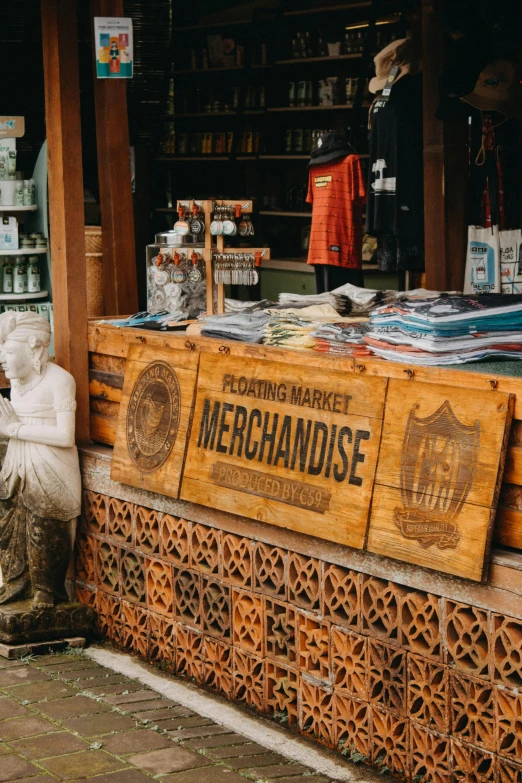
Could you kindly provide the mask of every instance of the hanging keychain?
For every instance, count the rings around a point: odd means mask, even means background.
[[[191,257],[192,265],[192,269],[189,271],[188,276],[189,281],[193,283],[197,283],[201,281],[202,277],[201,271],[199,267],[199,263],[201,259],[201,255],[193,251]]]
[[[190,230],[193,235],[197,236],[205,231],[205,227],[204,222],[202,219],[202,214],[199,207],[194,200],[192,208],[192,214],[193,216],[190,225]]]
[[[187,277],[185,269],[181,265],[181,259],[180,255],[177,251],[173,256],[174,270],[172,276],[174,282],[178,284],[182,284],[186,281]]]
[[[190,232],[190,227],[189,222],[186,220],[185,209],[181,203],[178,208],[178,216],[179,218],[174,225],[174,231],[181,236],[187,236]]]

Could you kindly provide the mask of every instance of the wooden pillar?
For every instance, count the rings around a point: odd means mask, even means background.
[[[105,315],[134,314],[138,309],[136,262],[128,119],[125,79],[97,79],[95,73],[94,80],[97,150],[103,250],[103,274]],[[123,0],[91,0],[91,17],[100,16],[115,17],[124,16]]]
[[[78,59],[76,0],[41,0],[48,164],[49,209],[56,362],[74,375],[77,388],[77,417],[76,432],[78,441],[90,441],[87,321],[84,210]]]
[[[462,290],[465,264],[467,225],[467,193],[468,183],[467,130],[465,122],[461,117],[442,121],[435,116],[439,101],[439,79],[444,69],[446,60],[446,45],[445,36],[439,20],[439,2],[435,0],[423,0],[422,9],[423,110],[425,251],[426,265],[426,287],[435,290]]]

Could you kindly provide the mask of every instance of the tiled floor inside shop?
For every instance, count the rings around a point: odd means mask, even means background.
[[[170,783],[324,783],[332,779],[290,760],[167,698],[138,682],[102,666],[82,654],[57,654],[13,661],[0,660],[0,781],[42,783],[49,781],[92,781],[98,783],[143,783],[155,779]]]

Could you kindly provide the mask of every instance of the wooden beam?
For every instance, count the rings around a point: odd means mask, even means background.
[[[84,220],[84,209],[78,59],[76,0],[42,0],[41,6],[48,159],[48,177],[51,250],[56,362],[74,375],[77,388],[77,414],[76,435],[79,442],[90,440],[86,275]]]
[[[436,116],[439,99],[439,79],[445,67],[447,46],[439,15],[440,2],[436,0],[422,0],[423,111],[424,181],[425,253],[426,287],[435,290],[462,290],[464,273],[467,229],[467,198],[468,176],[466,125],[462,118],[441,121]]]
[[[105,315],[134,314],[138,309],[136,259],[134,225],[126,87],[126,79],[97,79],[95,74],[94,80],[97,150],[103,249],[103,271]],[[123,0],[91,0],[91,16],[124,17]]]

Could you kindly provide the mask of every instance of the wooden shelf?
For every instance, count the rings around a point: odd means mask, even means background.
[[[309,154],[262,154],[258,156],[262,160],[309,160],[310,156]]]
[[[284,65],[327,62],[357,59],[362,57],[362,53],[353,53],[355,54],[350,54],[330,56],[326,56],[306,58],[295,58],[279,60],[275,61],[275,65]]]
[[[355,104],[352,102],[348,104],[341,104],[329,106],[307,106],[285,107],[270,107],[266,110],[269,112],[291,112],[314,111],[323,111],[327,110],[331,111],[353,109]],[[369,107],[369,103],[363,103],[361,107],[365,108]]]
[[[36,211],[39,207],[36,205],[27,205],[23,206],[17,205],[0,205],[0,213],[9,212],[7,213],[16,212],[25,212]]]
[[[346,3],[338,5],[333,5],[313,8],[292,10],[283,12],[285,16],[292,16],[307,15],[317,13],[331,12],[356,9],[369,7],[372,5],[371,0],[364,0],[363,2],[351,3]]]
[[[174,27],[173,32],[191,31],[204,30],[208,28],[216,28],[220,27],[246,25],[251,24],[252,19],[243,19],[239,20],[235,20],[204,23],[199,24]]]
[[[13,293],[0,293],[0,302],[22,302],[28,300],[33,300],[46,297],[48,296],[48,291],[44,290],[37,293],[11,294]]]
[[[182,75],[204,74],[208,73],[212,74],[221,73],[228,73],[236,71],[251,70],[260,70],[269,68],[272,66],[268,65],[259,65],[243,66],[219,67],[200,68],[194,69],[191,68],[187,69],[181,69],[168,72],[171,77]]]
[[[38,248],[21,248],[19,249],[0,250],[0,256],[14,256],[27,255],[46,254],[48,251],[48,249]]]
[[[260,210],[259,213],[260,215],[280,217],[289,217],[306,218],[311,219],[312,215],[311,211],[307,212],[301,211],[290,211],[268,210]]]

